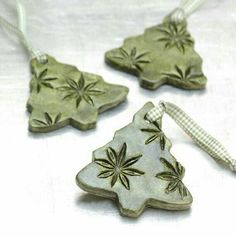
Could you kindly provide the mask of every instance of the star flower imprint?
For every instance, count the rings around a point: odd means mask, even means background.
[[[33,71],[34,80],[36,84],[36,89],[37,93],[40,93],[41,89],[43,86],[49,88],[53,88],[52,84],[50,82],[55,80],[58,78],[54,77],[47,77],[48,71],[48,69],[44,69],[44,70],[38,73],[34,70]]]
[[[98,82],[98,81],[90,83],[85,86],[85,80],[83,75],[81,72],[81,75],[78,81],[73,80],[69,78],[66,80],[67,86],[60,87],[59,89],[66,92],[66,94],[63,99],[66,100],[75,99],[76,103],[76,108],[78,108],[82,100],[83,100],[94,107],[94,102],[92,98],[92,96],[95,96],[104,94],[105,92],[100,90],[96,90],[95,87]]]
[[[61,119],[62,114],[60,113],[57,114],[53,120],[52,116],[49,113],[45,112],[44,115],[44,119],[46,120],[33,119],[33,122],[39,125],[40,126],[45,127],[54,125],[58,123]]]
[[[118,59],[124,60],[124,62],[126,62],[129,68],[134,69],[141,71],[142,71],[142,64],[146,64],[150,63],[150,60],[146,59],[145,56],[149,53],[147,52],[146,52],[138,54],[137,52],[137,48],[135,47],[133,47],[130,52],[129,54],[125,49],[121,48],[120,49],[121,56],[116,56],[113,58]]]
[[[166,188],[166,193],[174,192],[174,191],[178,190],[181,197],[183,199],[188,195],[188,191],[182,181],[183,177],[184,177],[185,171],[184,167],[178,162],[175,162],[175,166],[173,165],[165,159],[164,158],[160,158],[160,160],[164,166],[167,170],[167,171],[159,173],[155,176],[158,178],[169,182],[168,186]]]
[[[163,78],[168,79],[172,79],[179,80],[184,82],[191,81],[193,82],[195,79],[200,77],[204,75],[201,73],[193,73],[192,70],[193,68],[190,66],[188,67],[184,70],[182,70],[179,66],[175,65],[175,67],[176,73],[163,73],[162,72]]]
[[[168,48],[176,47],[180,52],[184,53],[185,51],[185,47],[188,46],[192,46],[194,43],[190,35],[187,31],[185,25],[180,25],[173,22],[169,22],[163,27],[158,28],[156,29],[164,34],[164,36],[162,37],[157,39],[157,41],[166,43],[165,44],[165,48],[170,49]]]
[[[157,123],[159,122],[153,122],[153,126],[154,124],[155,128],[145,128],[141,129],[142,132],[146,132],[151,134],[151,135],[145,142],[146,145],[156,140],[157,139],[159,139],[159,143],[160,143],[161,150],[164,150],[165,148],[166,143],[166,139],[165,135],[160,127],[161,126]]]
[[[137,169],[131,167],[140,159],[141,155],[137,155],[137,156],[126,159],[127,145],[125,142],[118,154],[113,148],[110,147],[106,150],[108,159],[95,159],[95,163],[104,168],[105,170],[101,171],[98,175],[99,178],[111,178],[111,187],[112,187],[117,183],[118,179],[122,185],[128,190],[130,190],[130,182],[128,176],[140,176],[145,174],[145,173]]]

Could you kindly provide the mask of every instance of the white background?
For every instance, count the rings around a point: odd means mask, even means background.
[[[230,153],[236,153],[235,137],[236,133],[236,15],[236,0],[208,0],[204,6],[189,19],[189,29],[196,41],[196,49],[204,60],[204,71],[209,80],[206,91],[183,91],[166,85],[155,91],[150,91],[140,88],[135,77],[110,69],[104,62],[104,52],[122,44],[122,40],[126,37],[142,33],[145,28],[161,22],[163,17],[177,6],[180,1],[166,0],[38,0],[24,0],[28,16],[28,34],[34,45],[63,62],[76,65],[79,69],[102,75],[107,81],[127,85],[130,89],[127,103],[101,115],[96,130],[82,132],[70,127],[48,134],[36,135],[27,131],[28,116],[25,106],[29,93],[28,85],[30,80],[29,59],[25,51],[17,41],[12,41],[0,30],[0,236],[19,235],[29,236],[68,235],[72,236],[85,235],[169,235],[230,235],[235,234],[236,188],[236,176],[218,165],[206,154],[194,145],[190,139],[167,117],[164,121],[164,130],[173,143],[172,153],[186,168],[185,183],[192,193],[194,200],[191,210],[183,212],[169,212],[157,209],[147,209],[137,220],[121,217],[114,202],[87,195],[75,185],[75,176],[79,170],[91,161],[91,154],[93,150],[103,145],[112,139],[114,131],[130,122],[134,113],[148,101],[157,103],[160,99],[174,102],[186,111],[208,131],[223,143]],[[13,1],[1,0],[0,7],[0,14],[16,23],[16,18]]]

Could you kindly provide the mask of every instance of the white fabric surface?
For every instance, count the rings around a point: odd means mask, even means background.
[[[160,23],[163,17],[177,6],[179,1],[165,0],[44,0],[38,1],[24,0],[28,17],[28,33],[34,46],[54,56],[62,62],[76,65],[82,70],[100,74],[108,81],[125,85],[130,88],[128,102],[113,110],[102,114],[99,119],[97,129],[86,132],[82,132],[69,127],[49,134],[35,135],[27,131],[28,116],[25,106],[29,93],[30,74],[27,54],[15,39],[11,40],[0,30],[0,190],[0,235],[8,236],[15,235],[33,236],[52,235],[68,235],[72,236],[83,235],[156,235],[232,235],[235,231],[236,194],[235,175],[223,169],[202,151],[167,117],[164,121],[164,130],[173,143],[172,153],[186,168],[185,183],[193,195],[194,201],[190,211],[178,212],[170,212],[148,208],[141,217],[135,220],[121,217],[116,206],[112,201],[89,196],[77,187],[74,179],[78,171],[91,161],[93,150],[103,145],[112,139],[114,131],[130,122],[134,113],[148,101],[157,102],[163,100],[173,102],[185,110],[206,130],[224,144],[234,158],[236,151],[235,141],[236,129],[235,123],[236,111],[236,0],[208,0],[204,7],[189,18],[189,29],[196,41],[196,49],[204,59],[204,71],[209,80],[206,91],[184,91],[168,86],[164,86],[156,91],[150,91],[140,88],[135,77],[114,70],[104,64],[104,51],[121,45],[125,37],[142,33],[144,28]],[[13,1],[0,0],[0,14],[15,22],[16,16],[13,7]]]

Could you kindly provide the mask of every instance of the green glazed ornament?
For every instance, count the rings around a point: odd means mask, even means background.
[[[151,102],[145,104],[143,108],[134,115],[133,122],[116,132],[112,141],[100,148],[94,151],[92,162],[79,172],[76,177],[76,181],[79,187],[88,193],[103,197],[112,199],[116,201],[122,215],[130,217],[137,217],[144,211],[145,207],[151,207],[169,210],[185,210],[191,207],[193,199],[183,180],[185,175],[185,169],[175,158],[170,151],[172,145],[162,129],[162,122],[164,114],[169,115],[192,139],[199,147],[207,153],[220,164],[234,172],[236,171],[236,160],[232,158],[222,144],[204,130],[189,116],[185,112],[175,105],[171,103],[162,101],[156,108]]]
[[[52,57],[47,55],[47,63],[38,63],[36,59],[32,60],[31,64],[32,78],[30,85],[31,94],[27,104],[28,110],[31,114],[29,124],[29,129],[34,132],[49,132],[60,128],[69,125],[82,130],[86,130],[94,127],[98,118],[98,114],[111,108],[116,106],[122,102],[125,101],[128,93],[128,88],[123,86],[106,83],[100,76],[80,71],[74,66],[59,63]]]
[[[119,70],[138,76],[140,85],[145,88],[153,90],[164,84],[168,84],[179,88],[192,90],[205,88],[207,80],[202,71],[202,59],[194,49],[194,41],[187,29],[187,24],[186,20],[178,22],[172,21],[170,16],[165,18],[162,24],[146,29],[144,34],[126,39],[122,47],[108,51],[105,55],[105,61],[111,66]]]
[[[135,115],[132,123],[116,132],[112,141],[93,152],[93,159],[91,163],[78,173],[76,180],[78,185],[84,190],[92,194],[116,200],[121,213],[126,216],[133,217],[138,217],[146,207],[152,207],[173,210],[184,210],[190,208],[192,201],[192,196],[184,184],[183,179],[185,171],[184,168],[170,153],[171,143],[161,129],[161,120],[150,124],[145,118],[146,113],[155,106],[151,103],[148,103]]]
[[[76,128],[83,130],[94,128],[98,117],[98,114],[116,106],[125,101],[128,93],[128,88],[123,86],[106,83],[101,76],[80,71],[74,66],[63,64],[58,62],[52,57],[32,47],[26,36],[26,19],[24,6],[17,0],[16,2],[19,23],[15,26],[0,16],[0,25],[9,33],[16,34],[24,47],[25,47],[31,58],[31,65],[32,79],[30,83],[30,97],[27,103],[28,111],[31,113],[29,123],[29,130],[33,132],[49,132],[63,127],[67,125],[71,125]]]

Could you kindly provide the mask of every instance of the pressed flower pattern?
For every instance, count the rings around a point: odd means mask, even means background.
[[[150,63],[150,59],[149,61],[146,57],[147,54],[148,56],[148,52],[145,52],[138,54],[137,49],[136,47],[133,47],[129,54],[125,49],[121,48],[119,50],[121,55],[119,56],[114,56],[115,59],[119,59],[124,60],[125,63],[127,63],[128,67],[132,69],[139,70],[137,71],[142,71],[142,65]]]
[[[34,69],[32,73],[33,73],[34,80],[36,84],[36,89],[37,93],[41,93],[40,92],[43,86],[49,88],[53,88],[52,83],[51,85],[51,81],[53,81],[57,79],[56,77],[47,77],[48,71],[48,69],[46,69],[38,73],[37,73]]]
[[[45,127],[54,125],[58,123],[61,119],[62,114],[60,113],[57,114],[53,120],[52,116],[49,113],[45,112],[44,115],[44,120],[34,119],[33,120],[34,123],[42,127]]]
[[[96,89],[95,90],[96,85],[98,82],[98,81],[90,83],[86,85],[85,84],[85,80],[83,75],[81,72],[81,75],[78,81],[70,79],[70,78],[66,80],[67,86],[60,87],[59,89],[62,91],[66,92],[66,94],[63,99],[66,100],[74,99],[76,102],[76,108],[78,108],[82,100],[91,105],[94,106],[94,102],[92,96],[95,96],[104,94],[106,92]]]
[[[130,182],[128,177],[131,176],[140,176],[145,174],[145,173],[139,170],[132,167],[140,158],[143,155],[139,155],[129,158],[128,160],[126,157],[127,149],[127,145],[125,142],[122,146],[121,150],[117,153],[114,149],[110,147],[106,150],[107,158],[108,159],[95,159],[95,163],[104,168],[104,170],[99,173],[98,176],[100,178],[111,178],[111,187],[112,187],[116,184],[118,180],[127,190],[130,190]]]
[[[167,181],[169,182],[167,187],[166,188],[166,193],[176,192],[174,191],[178,190],[181,197],[183,199],[188,195],[188,191],[186,187],[184,185],[182,181],[183,177],[184,177],[185,171],[184,167],[178,162],[176,160],[175,165],[173,165],[165,159],[164,158],[160,158],[160,160],[165,168],[167,170],[163,172],[157,174],[156,177],[162,180]]]
[[[155,128],[144,128],[140,130],[143,132],[151,133],[150,134],[150,136],[145,142],[146,145],[158,139],[159,139],[161,149],[164,150],[165,148],[166,143],[166,139],[165,135],[160,127],[161,126],[157,123],[159,122],[153,122],[153,126],[154,124]]]
[[[186,48],[186,46],[192,46],[194,42],[189,34],[186,29],[186,26],[181,24],[180,25],[173,22],[169,22],[163,27],[158,27],[158,31],[162,32],[163,33],[163,37],[157,39],[157,41],[166,43],[165,44],[165,48],[169,48],[176,47],[180,52],[184,53]]]
[[[175,65],[175,67],[176,73],[162,73],[163,77],[167,79],[172,79],[179,80],[185,82],[189,82],[187,81],[193,82],[194,80],[195,79],[200,77],[204,75],[201,73],[194,73],[192,72],[193,68],[192,66],[187,67],[185,70],[182,70],[179,66]]]

